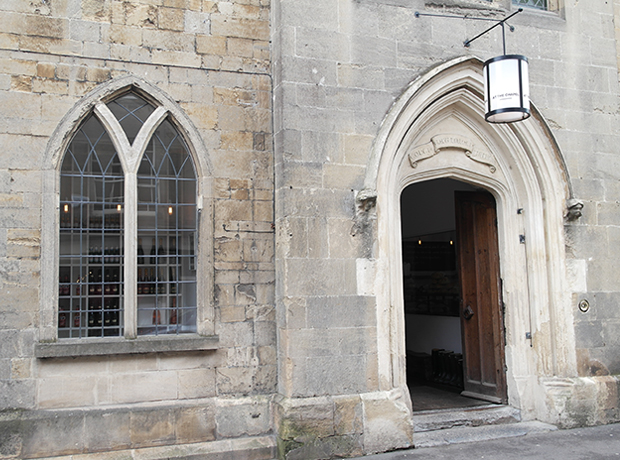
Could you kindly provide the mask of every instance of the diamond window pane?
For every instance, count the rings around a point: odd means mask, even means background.
[[[196,177],[194,165],[185,144],[172,124],[167,119],[156,130],[144,154],[138,169],[138,257],[138,313],[138,335],[150,335],[173,334],[196,332],[196,311],[197,307],[196,292],[195,237],[197,229],[196,209]]]
[[[61,167],[60,182],[60,207],[58,321],[58,338],[71,338],[117,336],[123,335],[123,250],[124,174],[117,152],[100,122],[92,115],[82,125],[67,148]]]
[[[155,109],[152,105],[133,93],[128,93],[108,103],[108,107],[116,117],[124,130],[130,143],[132,144],[142,126]]]

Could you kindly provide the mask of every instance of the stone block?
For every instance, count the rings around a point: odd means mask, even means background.
[[[218,114],[218,127],[223,130],[232,131],[242,131],[245,129],[244,116],[244,110],[242,107],[234,106],[221,106],[217,108]]]
[[[252,221],[252,204],[250,201],[232,200],[228,200],[226,201],[217,201],[215,209],[215,215],[216,221],[228,224],[232,221]]]
[[[0,405],[4,410],[19,409],[31,409],[35,407],[36,395],[36,383],[35,379],[21,379],[17,380],[13,379],[2,379],[0,382]]]
[[[109,395],[110,401],[105,402],[120,404],[140,402],[173,400],[177,398],[178,392],[178,382],[177,373],[172,371],[159,371],[157,372],[150,372],[131,374],[116,375],[110,378],[109,391]]]
[[[117,450],[129,448],[131,445],[131,417],[129,412],[122,410],[94,411],[84,411],[83,417],[84,429],[83,433],[85,445],[89,451],[93,452],[109,450]]]
[[[250,367],[239,367],[235,368],[218,368],[216,373],[218,396],[226,395],[248,395],[252,393],[254,386],[253,380],[256,368]]]
[[[94,41],[96,42],[101,40],[102,32],[102,26],[99,22],[93,21],[92,22],[86,21],[69,21],[69,29],[68,36],[71,40],[80,41]]]
[[[27,258],[38,258],[40,255],[40,230],[24,229],[9,229],[7,232],[7,241],[6,239],[7,249],[6,254],[8,257]],[[2,200],[2,194],[0,194],[0,203]]]
[[[318,395],[328,395],[351,394],[361,393],[367,391],[366,378],[366,360],[364,354],[351,355],[347,353],[349,346],[345,346],[342,355],[326,356],[315,357],[310,354],[306,361],[306,384],[303,390],[307,396]]]
[[[208,130],[214,129],[218,123],[218,110],[214,107],[209,105],[194,103],[186,103],[188,102],[180,104],[196,126],[198,128]]]
[[[339,435],[350,434],[363,434],[363,407],[361,397],[357,395],[353,396],[334,396],[334,423],[335,433]]]
[[[220,238],[216,243],[214,249],[214,253],[216,261],[239,261],[243,260],[242,252],[243,248],[243,242],[239,240],[228,239]],[[224,219],[223,222],[227,222]]]
[[[193,36],[178,33],[164,30],[159,30],[145,29],[142,33],[142,44],[147,47],[155,49],[171,51],[176,51],[186,53],[190,53],[195,49],[195,45]]]
[[[325,437],[334,435],[334,405],[332,399],[327,397],[318,397],[314,398],[290,398],[279,402],[277,422],[279,427],[278,434],[279,438],[286,440],[290,440],[301,442],[315,438]]]
[[[220,306],[220,322],[237,322],[246,320],[245,314],[246,308],[242,306]]]
[[[159,29],[178,31],[183,31],[185,27],[185,13],[183,9],[179,8],[172,8],[160,7],[157,11],[157,24]]]
[[[236,150],[247,151],[252,150],[253,146],[253,137],[252,133],[246,132],[234,131],[230,132],[224,131],[221,134],[221,148],[225,150]]]
[[[178,397],[181,399],[188,399],[203,398],[215,396],[216,392],[216,384],[215,369],[187,369],[187,370],[178,370],[178,384],[179,392]]]
[[[152,63],[157,64],[175,66],[184,66],[198,68],[201,66],[201,58],[194,52],[173,51],[156,49],[152,51]]]
[[[275,344],[268,346],[261,346],[257,348],[257,352],[260,365],[268,365],[275,366],[277,362],[277,350]]]
[[[256,303],[256,286],[252,284],[239,284],[234,287],[235,291],[235,305],[248,305]]]
[[[324,297],[310,297],[306,300],[307,306],[307,327],[317,329],[345,328],[358,327],[375,327],[376,322],[375,303],[373,297],[351,296],[326,296]]]
[[[274,346],[276,343],[276,327],[275,322],[271,321],[257,321],[254,323],[255,345],[258,346]]]
[[[83,452],[86,447],[84,433],[84,413],[81,411],[68,411],[66,412],[56,413],[52,416],[43,417],[33,420],[34,423],[28,423],[25,430],[22,434],[22,444],[21,455],[25,458],[45,457],[51,453],[60,454],[74,454]]]
[[[214,440],[216,435],[216,431],[215,412],[213,404],[209,403],[204,407],[194,407],[180,408],[176,410],[175,418],[176,440],[179,443],[192,443],[210,441]]]
[[[101,2],[97,0],[86,0],[81,4],[82,16],[85,20],[97,21],[102,22],[106,22],[110,21],[112,12],[111,5],[107,2]]]
[[[254,207],[254,215],[255,221],[260,222],[274,222],[274,215],[273,202],[266,200],[264,201],[255,201],[253,205]],[[269,195],[273,192],[269,191],[265,191],[265,196]]]
[[[342,260],[302,259],[292,259],[287,262],[284,275],[286,280],[286,294],[293,296],[349,295],[355,293],[354,286],[350,286],[350,281],[345,271],[345,262]]]
[[[93,405],[97,402],[95,395],[98,388],[98,379],[93,376],[84,375],[80,376],[74,376],[51,378],[39,378],[38,396],[39,406],[42,408],[68,408]]]
[[[243,38],[261,40],[269,40],[269,21],[229,17],[221,14],[213,14],[211,17],[211,33],[215,36],[219,36]]]
[[[348,356],[363,356],[376,338],[375,333],[368,328],[334,328],[329,330],[321,329],[311,329],[289,330],[288,335],[290,342],[290,356],[294,357],[305,358]]]
[[[359,88],[374,89],[384,89],[384,72],[380,67],[355,65],[343,63],[339,63],[337,69],[337,76],[338,80],[342,85]]]
[[[578,321],[575,325],[576,344],[578,348],[590,348],[601,347],[605,345],[603,339],[603,327],[601,321]]]
[[[169,408],[163,408],[156,410],[150,409],[133,411],[130,416],[129,427],[130,440],[133,447],[164,445],[174,442],[175,438],[175,417],[174,410]]]
[[[185,32],[191,34],[201,34],[208,35],[210,31],[210,16],[209,12],[193,11],[189,9],[185,10],[184,30]]]
[[[274,253],[274,244],[273,240],[255,240],[244,240],[244,260],[248,262],[272,262]]]
[[[282,60],[282,82],[293,82],[297,84],[305,83],[318,85],[337,86],[340,81],[339,72],[339,65],[333,60],[325,60],[313,58],[301,59],[295,59],[285,56]]]
[[[222,399],[217,400],[215,408],[218,437],[227,438],[246,436],[254,436],[264,434],[271,430],[271,417],[270,404],[268,398],[248,398],[226,399]]]
[[[226,347],[249,347],[254,345],[254,338],[253,325],[248,322],[236,322],[234,323],[224,323],[220,325],[218,333],[221,346]]]
[[[13,76],[9,77],[10,79],[10,86],[3,89],[10,89],[15,91],[30,92],[32,91],[32,77],[28,76],[19,75],[17,76]]]
[[[362,400],[364,411],[364,453],[382,452],[388,449],[403,448],[412,446],[413,424],[410,411],[404,396],[399,389],[391,392],[371,393],[362,395]]]
[[[59,39],[68,37],[68,27],[69,21],[66,19],[55,17],[51,17],[32,15],[26,15],[22,17],[23,25],[23,32],[32,36],[55,38]]]

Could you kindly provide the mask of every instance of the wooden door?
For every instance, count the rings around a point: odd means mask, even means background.
[[[486,400],[497,403],[507,403],[504,345],[504,332],[497,234],[497,225],[495,201],[491,194],[475,192],[455,192],[458,264],[461,292],[461,303],[460,307],[464,365],[464,388],[463,395]]]

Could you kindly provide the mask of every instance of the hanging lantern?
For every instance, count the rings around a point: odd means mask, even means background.
[[[528,61],[526,57],[521,55],[503,55],[491,59],[485,62],[483,70],[483,76],[485,87],[485,118],[488,123],[508,123],[527,119],[530,115],[528,67]]]

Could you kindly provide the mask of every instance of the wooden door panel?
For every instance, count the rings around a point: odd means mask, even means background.
[[[464,394],[497,402],[506,402],[506,382],[504,368],[503,325],[499,271],[495,202],[491,194],[474,192],[455,192],[455,201],[457,225],[458,258],[461,289],[461,317],[464,363]]]

